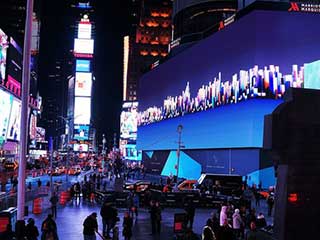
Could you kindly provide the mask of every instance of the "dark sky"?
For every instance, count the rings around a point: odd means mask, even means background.
[[[93,100],[93,111],[92,115],[97,129],[98,139],[101,138],[102,133],[106,133],[109,144],[112,140],[114,132],[119,133],[119,121],[121,108],[122,94],[123,43],[123,38],[128,31],[129,25],[129,0],[116,0],[110,1],[96,0],[91,2],[95,7],[94,19],[95,23],[95,52],[93,65],[94,69],[94,75],[96,79]],[[44,98],[51,93],[50,84],[47,79],[50,72],[54,67],[55,61],[68,56],[68,52],[73,46],[73,39],[75,35],[75,29],[71,29],[71,25],[77,20],[75,13],[69,6],[71,1],[61,0],[53,1],[42,1],[41,12],[42,17],[40,55],[40,93]]]

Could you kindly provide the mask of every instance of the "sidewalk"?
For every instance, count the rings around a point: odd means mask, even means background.
[[[75,240],[84,239],[82,234],[83,228],[82,224],[85,218],[93,212],[97,212],[98,218],[99,232],[102,232],[102,220],[100,214],[100,204],[92,204],[85,202],[78,204],[74,201],[70,201],[66,206],[59,206],[56,221],[58,228],[59,240]],[[132,240],[174,239],[173,229],[174,214],[177,213],[183,212],[183,209],[175,209],[167,208],[162,211],[162,227],[160,236],[151,236],[151,231],[150,216],[147,209],[139,209],[139,213],[138,220],[134,222],[133,233]],[[196,209],[196,214],[194,222],[194,232],[199,235],[201,234],[203,226],[205,225],[212,212],[217,212],[213,209]],[[42,222],[47,216],[51,212],[49,208],[43,211],[43,213],[39,215],[32,214],[32,208],[28,208],[30,213],[26,220],[30,217],[34,217],[36,224],[40,231]],[[265,201],[261,201],[261,207],[257,209],[257,213],[262,212],[266,217],[268,224],[272,224],[272,218],[267,217],[267,209]],[[124,212],[127,210],[118,208],[120,220],[118,223],[120,238],[122,240],[122,223]],[[96,239],[99,239],[98,235]]]

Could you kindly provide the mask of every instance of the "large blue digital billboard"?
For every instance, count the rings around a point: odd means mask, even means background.
[[[315,31],[320,20],[320,14],[313,14],[294,12],[254,10],[240,19],[162,64],[143,76],[140,81],[139,98],[138,137],[137,148],[143,150],[153,150],[176,149],[178,136],[176,130],[179,124],[183,125],[183,141],[187,149],[234,148],[262,148],[263,120],[264,115],[271,113],[280,103],[285,91],[290,87],[304,87],[305,77],[310,71],[304,71],[304,65],[320,60],[320,55],[317,50],[320,37],[320,33]]]

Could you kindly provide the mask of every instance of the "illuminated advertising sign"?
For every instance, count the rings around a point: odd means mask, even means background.
[[[76,38],[75,40],[74,38],[74,51],[75,53],[84,54],[93,54],[94,50],[94,40],[90,39],[80,39]]]
[[[136,140],[137,136],[137,127],[138,111],[137,113],[138,102],[128,102],[123,104],[123,111],[121,112],[120,121],[120,135],[121,139],[129,139]]]
[[[91,34],[92,26],[90,22],[80,22],[78,25],[78,38],[81,39],[91,39]]]
[[[91,96],[92,78],[92,73],[78,72],[76,72],[76,77],[75,92],[75,96],[87,96],[87,97]]]
[[[76,152],[87,152],[89,148],[87,144],[74,144],[73,146],[73,150]]]
[[[320,60],[310,63],[304,65],[304,86],[305,88],[314,89],[320,89]]]
[[[77,140],[88,140],[89,136],[89,126],[87,125],[75,125],[74,130],[74,139]]]
[[[37,142],[41,142],[45,141],[45,129],[40,127],[36,127],[36,140]]]
[[[6,76],[6,66],[7,50],[9,46],[8,37],[0,28],[0,84],[3,84]]]
[[[139,107],[140,111],[138,121],[140,125],[137,145],[138,149],[147,150],[175,149],[177,135],[172,134],[179,124],[183,125],[182,137],[187,149],[262,147],[263,139],[263,116],[270,113],[280,104],[286,90],[291,87],[302,87],[307,81],[313,89],[315,84],[310,81],[318,79],[317,62],[320,58],[319,53],[315,51],[320,40],[320,33],[316,30],[320,18],[320,14],[308,14],[290,13],[282,11],[259,11],[253,10],[221,31],[209,36],[204,40],[186,50],[181,54],[158,66],[156,70],[148,72],[139,81]],[[292,28],[300,30],[290,34]],[[312,65],[305,65],[311,61]]]
[[[74,114],[74,123],[77,124],[85,125],[90,124],[91,112],[91,98],[89,97],[75,97]]]
[[[8,79],[8,82],[10,77],[14,79],[17,82],[21,83],[22,81],[22,50],[20,46],[16,43],[12,37],[10,37],[10,43],[7,56],[8,61],[7,62],[7,68],[6,72],[8,76],[7,81]]]
[[[81,60],[77,59],[76,62],[76,72],[90,72],[90,66],[91,64],[90,60]]]
[[[36,115],[32,114],[31,113],[30,120],[30,126],[29,135],[31,140],[32,140],[36,139],[37,133],[36,124],[37,126],[37,119]]]
[[[9,120],[11,109],[13,99],[12,95],[11,95],[4,91],[0,89],[0,143],[4,141],[6,138],[9,121]]]
[[[19,141],[20,139],[20,127],[21,109],[21,103],[19,99],[14,98],[12,104],[11,112],[10,117],[8,129],[7,134],[7,139],[10,140]]]

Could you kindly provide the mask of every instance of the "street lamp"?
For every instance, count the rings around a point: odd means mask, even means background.
[[[104,162],[106,154],[105,146],[107,141],[106,142],[105,134],[103,134],[102,137],[103,137],[102,141],[103,147],[102,156],[103,154],[102,165],[102,172],[104,175],[104,170],[105,160]]]
[[[20,128],[21,132],[20,139],[19,159],[18,182],[17,205],[17,212],[16,235],[17,239],[21,239],[24,237],[23,232],[25,222],[24,221],[25,194],[25,175],[26,165],[27,145],[28,123],[28,108],[29,102],[30,76],[30,59],[31,39],[33,7],[33,0],[27,0],[26,11],[25,31],[24,42],[23,60],[22,89],[22,97],[21,95],[22,103],[21,111]]]
[[[180,151],[181,147],[184,147],[180,144],[182,144],[181,139],[181,135],[183,127],[180,123],[177,128],[178,136],[178,143],[177,158],[177,183],[178,181],[179,173],[180,157]]]

